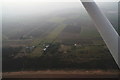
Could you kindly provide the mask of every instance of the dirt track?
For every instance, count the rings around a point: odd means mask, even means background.
[[[117,71],[102,71],[98,70],[94,71],[55,71],[48,70],[44,71],[28,71],[14,72],[9,72],[3,73],[3,78],[118,78],[119,76],[119,72]]]

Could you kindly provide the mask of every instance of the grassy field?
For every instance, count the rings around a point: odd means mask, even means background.
[[[13,24],[12,26],[11,24],[7,31],[4,27],[4,32],[5,30],[3,37],[4,37],[3,46],[3,72],[31,71],[48,70],[64,70],[88,70],[86,71],[95,70],[102,70],[107,71],[105,70],[111,71],[110,74],[112,73],[111,69],[112,70],[116,72],[118,70],[118,66],[117,66],[108,49],[103,41],[101,37],[90,20],[86,18],[84,19],[85,16],[81,16],[75,12],[75,15],[73,11],[71,14],[67,15],[58,15],[46,17],[42,18],[39,22],[39,19],[36,19],[36,21],[30,21],[32,22],[28,24],[26,23],[20,25],[23,27],[15,28],[15,30]],[[44,52],[44,50],[49,44],[49,47]],[[10,32],[6,32],[10,29],[11,29]],[[20,26],[17,24],[16,22],[16,26]],[[24,29],[24,24],[25,26],[26,28]],[[34,46],[33,50],[31,48]],[[11,74],[15,74],[11,73],[9,74]]]
[[[54,31],[52,31],[46,36],[42,39],[38,39],[33,42],[35,43],[31,45],[34,45],[38,47],[31,53],[29,54],[31,55],[27,55],[33,57],[41,56],[43,52],[43,46],[42,45],[47,43],[51,44],[50,43],[54,42],[63,29],[66,27],[66,24],[60,24],[54,29],[52,30]]]

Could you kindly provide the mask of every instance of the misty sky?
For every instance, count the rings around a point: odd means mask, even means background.
[[[3,3],[3,8],[2,6],[3,10],[3,16],[6,15],[4,16],[9,16],[24,15],[43,15],[48,14],[53,11],[62,9],[73,8],[80,7],[78,8],[83,8],[83,7],[80,1],[78,0],[4,0]],[[97,1],[118,1],[116,0],[94,0]],[[72,2],[68,4],[62,3],[64,4],[60,4],[58,3],[60,2]],[[59,2],[57,3],[53,3],[55,2]],[[76,1],[76,5],[75,3]]]
[[[75,3],[71,4],[72,3],[68,4],[62,3],[64,4],[59,3],[45,2],[47,3],[39,2],[35,2],[33,3],[27,3],[29,4],[23,3],[16,3],[14,4],[12,3],[8,5],[7,4],[3,5],[3,15],[6,14],[5,16],[9,16],[24,15],[42,15],[49,14],[49,13],[54,11],[57,10],[65,9],[69,8],[73,8],[77,7],[81,8],[82,7],[81,3],[73,4]]]
[[[3,3],[2,9],[2,13],[3,21],[8,21],[6,20],[10,21],[22,18],[29,17],[45,16],[50,14],[54,15],[54,13],[60,13],[57,11],[61,11],[63,12],[69,9],[70,9],[74,12],[75,10],[73,9],[77,9],[81,11],[78,11],[83,14],[85,13],[83,12],[87,12],[86,11],[83,6],[81,2],[78,0],[70,0],[68,3],[68,0],[4,0]],[[116,4],[112,4],[112,3],[108,5],[107,3],[102,3],[100,4],[98,3],[101,9],[103,9],[104,12],[105,10],[107,14],[115,14],[119,13],[117,11],[117,6]],[[101,0],[102,1],[108,1],[108,0]],[[99,0],[94,0],[97,1],[101,1]],[[109,0],[110,1],[113,1],[113,0]],[[114,1],[117,1],[115,0],[114,0]]]

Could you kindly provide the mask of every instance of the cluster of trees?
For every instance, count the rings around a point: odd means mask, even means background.
[[[7,58],[9,58],[13,56],[14,55],[18,55],[16,54],[20,52],[19,51],[24,47],[3,47],[2,50],[2,54],[3,52],[2,56],[3,60]]]
[[[106,49],[100,49],[95,46],[95,47],[88,49],[88,53],[84,54],[84,53],[79,53],[77,52],[82,51],[80,50],[77,49],[79,48],[74,49],[74,51],[70,51],[69,53],[61,53],[58,51],[59,47],[60,44],[56,44],[52,45],[46,53],[39,57],[33,57],[31,58],[27,56],[24,56],[20,58],[21,57],[15,58],[14,58],[10,56],[3,55],[3,72],[13,71],[30,70],[44,70],[51,69],[58,70],[56,69],[60,70],[63,69],[61,70],[71,69],[69,70],[74,69],[88,69],[86,70],[93,69],[101,69],[105,70],[114,69],[114,70],[119,68],[118,67],[114,61],[111,55],[110,55],[108,50]],[[4,51],[2,52],[7,52],[5,51],[6,49],[5,49],[2,50]],[[11,51],[11,49],[8,49],[7,50],[7,51]],[[86,51],[87,50],[82,50],[83,51],[82,52]],[[96,49],[95,51],[93,50]]]

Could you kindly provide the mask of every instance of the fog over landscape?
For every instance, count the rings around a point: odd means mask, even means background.
[[[3,64],[3,72],[29,71],[44,70],[106,70],[111,71],[108,73],[117,72],[118,68],[118,67],[110,53],[108,49],[100,35],[96,29],[95,26],[92,21],[87,12],[84,8],[81,2],[36,2],[32,1],[34,2],[16,3],[13,2],[5,3],[4,2],[2,16],[3,20],[2,35],[2,41],[3,45],[2,50],[3,50],[2,54],[3,60],[2,66]],[[118,28],[118,6],[116,2],[97,2],[97,3],[103,11],[112,24],[116,30],[117,32]]]
[[[3,5],[3,35],[8,33],[9,35],[9,33],[13,33],[14,34],[13,32],[16,30],[13,29],[17,29],[19,34],[20,33],[22,32],[20,30],[24,31],[22,30],[27,28],[31,28],[30,29],[34,27],[34,28],[37,27],[42,27],[39,25],[46,24],[45,22],[49,22],[53,17],[64,16],[62,17],[61,18],[65,17],[65,21],[69,21],[69,17],[66,16],[68,16],[76,18],[77,16],[78,21],[84,23],[85,23],[89,20],[90,22],[90,19],[87,13],[83,7],[81,3],[77,2],[78,3],[74,2],[73,3],[67,2],[62,2],[58,3],[52,2],[42,3],[38,2],[40,3],[36,3],[24,4],[25,3],[17,4],[19,3],[12,5],[12,3],[8,5]],[[113,24],[113,26],[114,24],[116,28],[117,26],[117,19],[118,21],[117,16],[118,16],[117,13],[118,13],[117,10],[117,6],[116,4],[118,3],[99,3],[101,7],[106,14],[108,18],[109,19],[110,19]],[[14,30],[14,31],[11,32],[11,30]],[[5,31],[8,30],[10,31]],[[85,25],[84,27],[86,27]]]

